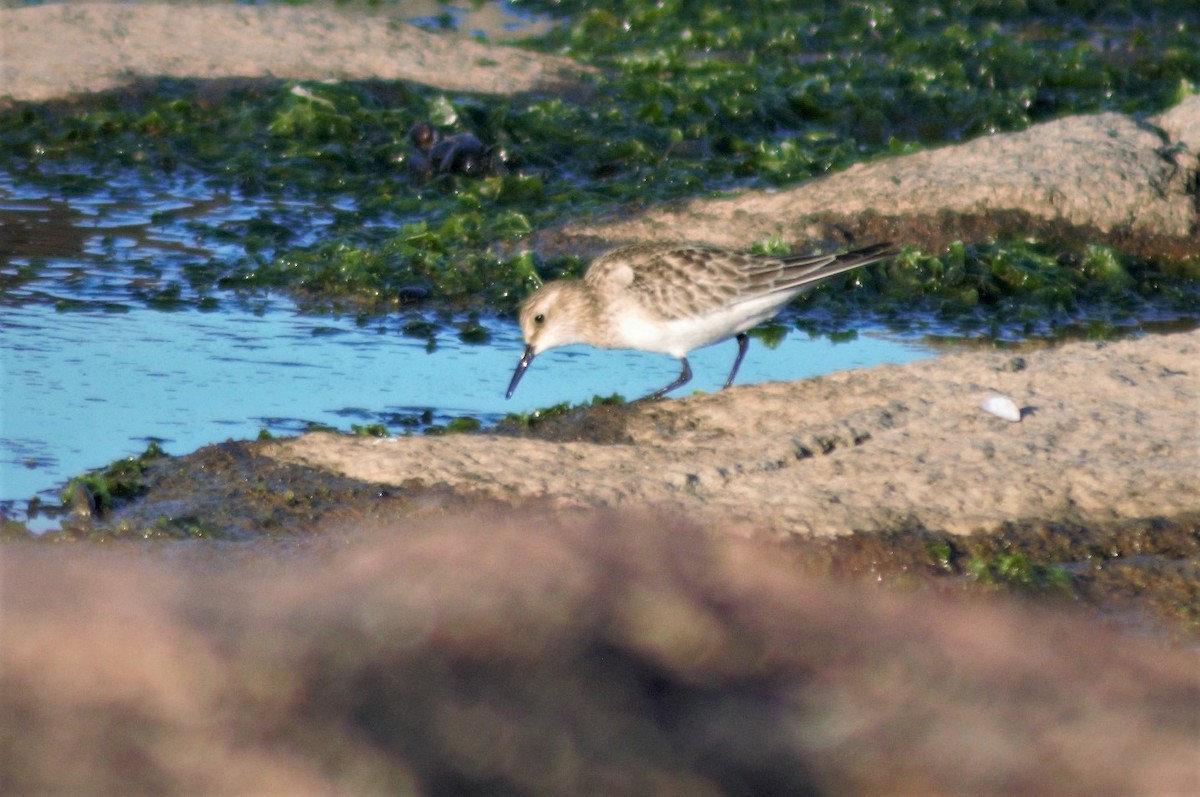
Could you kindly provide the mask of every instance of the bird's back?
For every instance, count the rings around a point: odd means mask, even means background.
[[[883,244],[839,255],[770,256],[723,249],[695,244],[633,244],[614,250],[593,261],[584,278],[600,300],[626,305],[635,304],[667,321],[697,318],[712,313],[724,313],[734,306],[748,301],[760,306],[767,296],[777,295],[780,307],[805,290],[832,276],[895,254],[890,245]]]

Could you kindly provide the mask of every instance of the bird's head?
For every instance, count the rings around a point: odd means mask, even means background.
[[[589,341],[596,334],[586,326],[593,318],[594,314],[582,284],[575,281],[554,281],[544,285],[527,298],[520,309],[519,322],[526,348],[514,374],[506,397],[511,397],[523,373],[536,355],[551,348]]]

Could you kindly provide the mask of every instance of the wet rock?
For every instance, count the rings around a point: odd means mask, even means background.
[[[94,539],[125,538],[201,538],[227,540],[251,539],[276,533],[297,536],[310,532],[317,523],[345,514],[359,521],[382,513],[419,516],[430,511],[464,505],[474,497],[443,486],[412,482],[401,485],[383,485],[293,463],[283,463],[263,453],[268,443],[257,441],[231,441],[205,447],[189,455],[156,459],[143,473],[140,499],[119,505],[102,518],[78,513],[64,530],[50,536]]]

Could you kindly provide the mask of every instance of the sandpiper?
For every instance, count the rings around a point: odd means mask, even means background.
[[[739,349],[724,386],[731,386],[748,346],[747,330],[779,313],[793,298],[832,276],[891,257],[899,251],[887,242],[839,254],[780,256],[746,253],[697,244],[641,243],[614,249],[595,260],[580,280],[557,280],[543,285],[524,301],[518,317],[526,346],[505,396],[510,398],[534,356],[554,347],[583,343],[604,348],[624,348],[669,354],[679,359],[683,367],[678,379],[643,398],[657,399],[689,382],[692,376],[687,356],[691,351],[735,336]]]

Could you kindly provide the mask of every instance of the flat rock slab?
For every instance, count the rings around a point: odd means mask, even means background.
[[[509,94],[538,90],[560,90],[575,83],[588,68],[568,59],[483,43],[464,36],[429,33],[406,23],[396,13],[304,5],[209,5],[71,3],[0,9],[0,96],[20,101],[40,101],[120,88],[140,78],[176,77],[181,78],[379,79],[412,81],[452,91]]]
[[[369,483],[435,486],[514,503],[526,501],[576,508],[654,506],[744,535],[821,536],[912,528],[960,534],[997,532],[1012,523],[1104,524],[1131,518],[1175,518],[1200,510],[1200,331],[1109,343],[1082,342],[1038,350],[961,352],[911,364],[835,374],[799,382],[765,384],[620,409],[621,443],[557,442],[486,435],[369,439],[317,433],[265,446],[262,453],[279,461],[318,467]],[[1023,416],[1014,423],[984,412],[979,405],[995,393],[1011,397]]]

